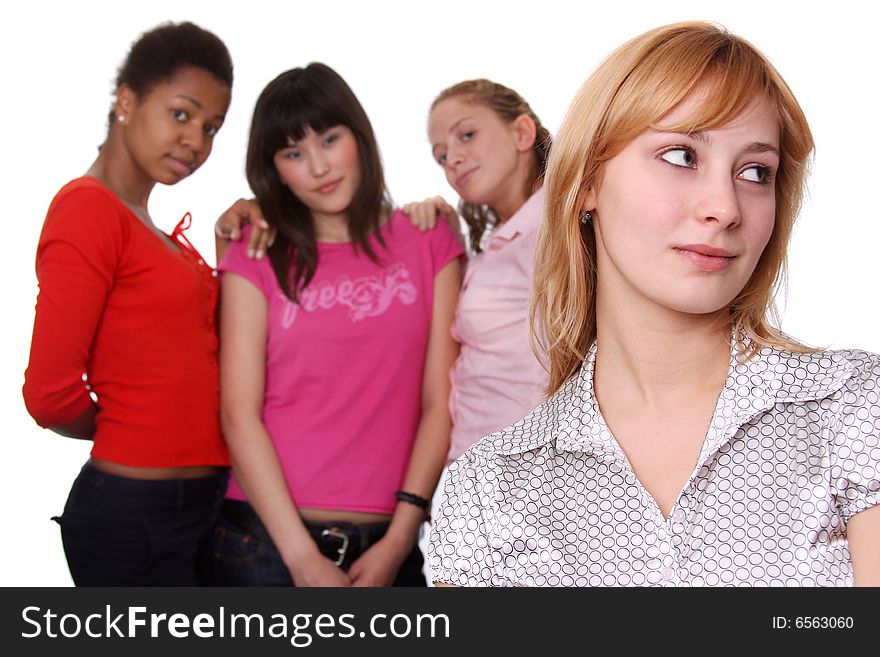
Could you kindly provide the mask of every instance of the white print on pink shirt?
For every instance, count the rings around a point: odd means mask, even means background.
[[[295,322],[300,306],[307,312],[313,312],[318,309],[328,310],[339,304],[349,307],[349,316],[353,322],[383,314],[397,296],[406,306],[414,303],[417,297],[417,289],[411,281],[410,273],[403,263],[398,262],[388,266],[379,276],[365,276],[353,280],[344,275],[340,276],[332,283],[325,281],[317,285],[310,286],[300,294],[300,304],[293,303],[281,293],[278,294],[286,303],[281,320],[282,328],[287,329]]]

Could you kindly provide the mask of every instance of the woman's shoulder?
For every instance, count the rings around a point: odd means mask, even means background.
[[[400,208],[393,210],[385,226],[385,234],[391,234],[403,240],[430,243],[439,239],[455,238],[453,230],[445,220],[439,219],[434,227],[423,231],[414,225],[410,217]]]
[[[68,234],[73,238],[78,234],[84,239],[95,234],[122,233],[126,231],[127,217],[134,217],[123,202],[108,188],[95,178],[85,176],[70,181],[57,192],[50,205],[47,213],[43,231],[44,236],[61,233]]]
[[[267,254],[258,259],[252,258],[247,255],[249,242],[252,226],[248,224],[243,226],[241,230],[241,236],[238,240],[230,241],[225,254],[217,266],[218,271],[243,276],[262,289],[267,285],[269,281],[274,280],[274,270]]]
[[[880,354],[865,350],[854,348],[849,349],[827,350],[818,353],[833,355],[845,359],[859,369],[876,367],[880,362]]]
[[[848,364],[851,368],[847,388],[868,387],[876,391],[880,389],[880,354],[860,349],[842,349],[822,352],[828,356],[841,360]]]
[[[800,378],[810,378],[824,374],[843,378],[862,377],[876,375],[880,362],[880,354],[856,348],[847,349],[819,349],[801,353],[775,349],[763,350],[762,353],[771,353],[771,359]]]
[[[757,357],[738,367],[750,374],[756,374],[777,401],[808,401],[841,396],[847,397],[847,393],[855,393],[860,398],[863,390],[877,390],[880,383],[880,355],[860,349],[823,349],[812,351],[798,352],[766,347],[758,353]]]
[[[820,412],[827,419],[830,430],[828,436],[832,446],[832,466],[842,473],[857,473],[856,479],[860,482],[873,479],[875,484],[878,476],[876,455],[880,438],[880,355],[860,349],[843,349],[819,352],[822,356],[834,359],[846,365],[846,373],[842,386],[819,405]],[[859,485],[855,487],[862,491],[854,493],[855,497],[846,492],[848,515],[855,513],[871,505],[854,504],[854,500],[860,499],[865,489]]]
[[[383,229],[383,236],[387,249],[399,255],[406,255],[417,258],[427,263],[432,263],[435,272],[452,259],[464,255],[464,250],[459,240],[447,222],[439,219],[434,227],[423,231],[414,225],[408,215],[399,209],[394,211]]]
[[[97,179],[89,176],[84,176],[72,180],[65,184],[56,194],[52,202],[52,206],[62,203],[77,205],[84,205],[94,208],[96,203],[122,211],[127,211],[126,206],[112,191]]]

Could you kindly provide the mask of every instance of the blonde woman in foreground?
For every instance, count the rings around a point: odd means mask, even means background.
[[[797,342],[772,325],[774,286],[782,279],[789,237],[801,202],[813,138],[798,103],[777,71],[751,44],[711,23],[684,23],[652,30],[617,49],[582,86],[558,135],[545,181],[546,219],[538,244],[533,323],[542,326],[551,364],[549,399],[519,422],[480,441],[452,464],[430,543],[430,572],[434,582],[465,586],[568,586],[879,585],[880,569],[880,357],[859,350],[817,351]]]

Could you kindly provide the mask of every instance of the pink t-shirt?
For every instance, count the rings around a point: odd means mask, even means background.
[[[423,234],[399,210],[380,230],[388,249],[383,249],[373,237],[370,241],[382,264],[375,263],[349,243],[319,243],[317,274],[300,296],[301,306],[284,297],[268,258],[253,262],[245,257],[247,236],[231,246],[218,269],[242,276],[255,285],[268,299],[268,330],[266,350],[266,378],[262,419],[275,447],[291,496],[297,506],[392,514],[396,504],[395,493],[402,485],[420,418],[422,376],[432,313],[435,274],[464,251],[445,222]],[[244,495],[234,475],[230,480],[227,497],[243,501]]]
[[[533,354],[529,340],[528,311],[534,268],[534,249],[543,211],[543,190],[537,190],[510,219],[496,228],[487,241],[482,252],[469,261],[460,294],[452,333],[461,346],[461,351],[452,371],[450,404],[453,426],[448,462],[454,460],[482,437],[506,427],[527,414],[543,399],[550,376]]]

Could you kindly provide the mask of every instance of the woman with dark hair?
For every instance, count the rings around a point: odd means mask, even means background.
[[[526,100],[517,91],[489,79],[464,80],[441,91],[432,103],[428,119],[428,131],[434,159],[441,166],[450,185],[461,195],[458,209],[467,227],[471,253],[453,321],[453,335],[462,348],[451,372],[450,410],[453,422],[448,463],[454,460],[476,441],[524,416],[544,399],[549,375],[530,345],[527,315],[533,275],[535,246],[543,209],[543,180],[552,138]],[[217,222],[218,236],[240,239],[240,224],[249,220],[260,227],[249,234],[248,254],[259,258],[274,233],[267,231],[258,204],[242,200],[233,205]],[[421,230],[433,228],[441,215],[458,232],[459,214],[438,195],[421,202],[405,204],[403,208]]]
[[[60,190],[48,210],[36,255],[40,289],[23,398],[37,423],[65,436],[93,440],[91,457],[74,483],[59,523],[69,567],[76,585],[196,585],[199,581],[199,555],[214,522],[225,484],[228,459],[218,420],[217,341],[214,320],[218,285],[211,269],[182,235],[190,216],[186,215],[169,236],[155,226],[146,206],[155,183],[174,184],[196,171],[206,161],[229,106],[233,76],[231,59],[225,45],[214,35],[190,23],[165,24],[139,37],[119,71],[107,137],[89,171]]]
[[[248,228],[222,260],[221,349],[221,419],[235,470],[213,539],[217,581],[222,585],[343,586],[424,586],[421,555],[414,543],[449,447],[448,372],[457,352],[449,330],[459,286],[461,245],[447,224],[422,233],[400,212],[392,209],[372,128],[360,103],[344,80],[327,66],[315,63],[283,73],[264,89],[254,111],[246,166],[248,180],[267,221],[278,232],[265,260],[247,258]]]
[[[478,440],[524,416],[544,399],[549,375],[529,341],[528,308],[534,269],[534,251],[543,210],[542,184],[552,137],[526,100],[515,90],[485,78],[459,82],[440,92],[432,104],[428,119],[428,132],[433,156],[460,197],[459,211],[467,227],[471,250],[452,325],[453,336],[460,346],[460,353],[452,368],[449,405],[452,422],[447,465]],[[439,195],[423,202],[406,204],[403,209],[422,230],[434,227],[440,214],[458,232],[459,216]],[[256,202],[239,201],[217,221],[218,234],[241,238],[237,223],[248,220],[262,227],[263,220]],[[250,233],[248,251],[253,256],[261,255],[272,233],[258,228]]]

